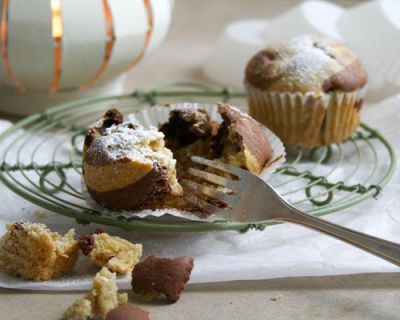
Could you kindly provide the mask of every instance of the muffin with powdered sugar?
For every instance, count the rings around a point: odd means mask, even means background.
[[[367,81],[367,75],[362,63],[354,53],[342,45],[333,40],[318,36],[301,36],[285,42],[276,43],[257,53],[249,62],[245,71],[245,85],[248,97],[250,115],[268,127],[280,137],[285,144],[311,147],[340,142],[350,137],[360,123],[360,111]]]

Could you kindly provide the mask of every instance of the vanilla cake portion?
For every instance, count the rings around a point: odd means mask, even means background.
[[[118,289],[116,283],[116,274],[111,272],[107,268],[103,267],[96,275],[93,280],[93,289],[82,299],[78,300],[65,311],[63,319],[68,320],[78,320],[97,319],[102,320],[106,319],[108,312],[114,309],[120,305],[128,303],[128,296],[126,293],[122,294],[118,294]]]
[[[64,235],[51,231],[43,224],[23,221],[7,225],[7,231],[0,240],[0,263],[4,270],[10,274],[27,279],[38,281],[42,281],[60,277],[71,272],[78,258],[79,250],[78,242],[74,240],[75,231],[72,229]]]
[[[164,134],[160,132],[154,127],[146,128],[135,122],[123,122],[123,117],[116,108],[108,111],[102,119],[89,128],[85,141],[83,160],[83,168],[84,178],[88,191],[94,200],[107,208],[116,210],[131,209],[137,209],[145,207],[161,207],[165,200],[181,195],[182,189],[177,180],[175,167],[176,163],[170,150],[165,147]]]
[[[89,257],[93,262],[102,267],[107,267],[110,271],[119,273],[120,274],[125,274],[130,273],[138,262],[142,254],[142,244],[134,244],[125,239],[116,236],[112,236],[100,230],[97,230],[93,233],[85,233],[79,237],[79,244],[83,254]]]

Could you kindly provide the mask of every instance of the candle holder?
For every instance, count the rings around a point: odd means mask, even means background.
[[[173,0],[106,0],[90,1],[68,0],[36,0],[34,6],[30,0],[20,0],[16,1],[4,0],[1,5],[0,30],[0,48],[1,52],[0,63],[0,112],[22,115],[45,109],[52,105],[74,99],[121,93],[123,89],[124,73],[139,63],[145,56],[162,42],[169,28],[173,6]]]

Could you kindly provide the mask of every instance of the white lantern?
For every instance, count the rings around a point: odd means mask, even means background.
[[[36,110],[43,109],[55,103],[72,99],[100,95],[121,93],[124,75],[125,72],[140,62],[145,55],[161,43],[168,31],[173,4],[173,0],[1,0],[0,42],[1,53],[0,72],[0,111],[17,114],[26,114]]]

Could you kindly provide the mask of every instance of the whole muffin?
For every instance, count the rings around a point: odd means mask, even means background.
[[[276,43],[256,54],[249,62],[245,71],[245,84],[251,116],[271,129],[280,137],[285,144],[311,147],[340,142],[350,137],[360,123],[360,117],[359,113],[362,106],[367,80],[367,74],[361,62],[354,53],[342,45],[333,40],[318,36],[301,36],[285,42]]]

